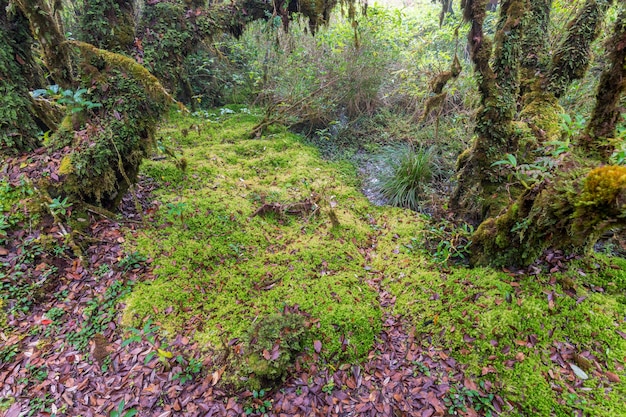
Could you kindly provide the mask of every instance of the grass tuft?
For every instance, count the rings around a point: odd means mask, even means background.
[[[410,145],[389,146],[382,156],[383,162],[391,168],[382,174],[379,185],[380,191],[388,201],[389,205],[417,210],[419,209],[429,183],[432,179],[436,170],[435,163],[435,153],[433,148],[416,148]]]

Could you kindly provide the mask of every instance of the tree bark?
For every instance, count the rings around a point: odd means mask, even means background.
[[[73,84],[73,72],[71,54],[69,46],[66,42],[64,31],[59,20],[55,18],[55,12],[45,0],[14,0],[29,22],[32,33],[39,42],[42,50],[44,63],[49,71],[54,82],[64,88],[71,88]]]
[[[491,59],[492,46],[482,33],[483,5],[480,1],[465,0],[464,17],[472,22],[469,41],[482,100],[477,119],[476,136],[473,147],[459,158],[459,183],[451,199],[451,208],[479,225],[472,239],[472,262],[476,264],[525,265],[530,263],[548,246],[573,252],[589,250],[606,229],[626,226],[626,167],[599,166],[600,161],[591,154],[574,149],[563,157],[556,168],[545,167],[537,183],[521,186],[520,165],[533,162],[546,142],[560,139],[559,116],[562,111],[558,101],[573,81],[584,76],[589,66],[591,46],[612,2],[608,0],[587,0],[570,24],[552,60],[548,60],[543,32],[548,28],[551,0],[513,0],[503,2],[493,45],[493,59]],[[608,146],[601,139],[602,135],[612,136],[619,115],[618,104],[624,89],[625,53],[624,12],[619,17],[608,45],[610,64],[600,80],[594,111],[588,130],[587,149]],[[496,161],[504,159],[506,154],[516,155],[515,161],[505,169],[493,165]],[[604,151],[604,156],[614,148],[609,146]],[[518,73],[523,77],[520,89]]]
[[[606,47],[610,51],[609,58],[609,65],[601,75],[597,91],[595,105],[585,133],[582,138],[582,146],[590,152],[596,153],[605,158],[609,155],[614,145],[605,139],[613,138],[618,120],[621,114],[619,107],[619,101],[626,88],[626,10],[622,9],[617,18],[612,35],[608,40]]]

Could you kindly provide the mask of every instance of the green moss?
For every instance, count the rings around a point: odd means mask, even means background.
[[[616,366],[623,366],[626,342],[615,330],[626,328],[623,318],[626,306],[619,302],[619,294],[611,295],[592,292],[584,293],[583,286],[578,286],[578,297],[567,296],[558,284],[554,287],[548,286],[548,277],[521,277],[514,280],[506,274],[488,269],[458,270],[447,274],[429,273],[406,273],[404,277],[389,277],[389,285],[397,300],[396,308],[398,313],[411,318],[418,334],[435,345],[442,345],[451,350],[456,359],[468,365],[467,374],[487,378],[502,386],[505,397],[519,405],[519,415],[571,415],[574,409],[583,409],[591,415],[622,415],[626,408],[610,390],[605,391],[607,383],[602,371],[616,372]],[[560,394],[552,389],[553,385],[572,384],[564,379],[550,377],[549,372],[559,376],[562,368],[549,358],[559,342],[573,345],[577,354],[588,351],[603,365],[600,373],[596,373],[585,383],[586,391],[577,390],[573,399],[566,389]],[[613,391],[624,392],[626,385],[623,381],[612,385]],[[552,308],[546,295],[549,289],[556,291]],[[570,281],[583,279],[577,272],[569,277]],[[519,353],[523,354],[523,361],[515,357]],[[490,371],[483,375],[483,369]],[[578,298],[584,295],[583,302]]]
[[[268,315],[262,318],[253,327],[248,335],[246,345],[248,366],[250,370],[259,380],[261,386],[266,386],[262,383],[273,383],[284,378],[288,370],[294,363],[296,358],[304,349],[309,325],[304,315],[297,312],[282,312]]]
[[[170,162],[147,161],[144,172],[169,183],[169,189],[162,190],[160,198],[171,203],[163,206],[155,220],[165,226],[141,232],[136,239],[137,249],[156,259],[158,280],[138,285],[128,300],[124,321],[129,324],[147,315],[154,315],[153,304],[160,313],[156,316],[165,329],[173,332],[194,315],[201,314],[203,326],[196,331],[196,338],[204,344],[219,348],[223,337],[241,337],[250,331],[251,322],[280,310],[284,304],[296,305],[317,320],[306,348],[312,350],[311,341],[317,339],[323,342],[322,356],[352,360],[367,354],[380,327],[380,313],[375,292],[365,283],[364,261],[360,245],[367,241],[372,230],[368,218],[358,214],[369,204],[357,191],[343,182],[345,168],[321,162],[315,150],[302,144],[299,138],[283,132],[260,140],[246,140],[258,117],[238,114],[223,121],[219,127],[198,119],[176,119],[159,134],[185,143],[184,157],[189,161],[186,174],[176,170]],[[249,217],[265,202],[293,203],[313,198],[318,208],[316,212],[282,218],[257,216]],[[331,197],[337,204],[333,209],[341,225],[340,232],[333,230],[329,214]],[[184,138],[175,126],[188,126],[190,122],[199,125],[201,134],[191,131]],[[174,311],[166,315],[162,311],[172,306]],[[342,347],[342,336],[349,342]]]
[[[382,288],[397,297],[393,312],[404,317],[415,330],[415,341],[436,349],[445,349],[466,366],[468,376],[493,381],[496,392],[517,406],[518,415],[570,415],[579,408],[591,415],[620,415],[626,412],[620,398],[626,390],[625,382],[609,383],[602,372],[609,371],[626,378],[622,370],[626,349],[626,342],[615,330],[625,331],[626,303],[622,302],[623,271],[606,266],[591,277],[578,274],[586,266],[572,266],[572,273],[555,277],[555,283],[545,276],[519,277],[486,268],[437,270],[415,245],[425,231],[423,217],[401,209],[372,207],[354,187],[353,171],[343,166],[321,162],[316,151],[302,144],[299,138],[284,132],[256,140],[246,140],[258,117],[238,114],[215,123],[176,115],[158,134],[173,141],[172,146],[185,144],[181,155],[190,162],[185,174],[178,172],[170,161],[148,161],[144,172],[164,178],[157,197],[163,203],[151,222],[155,227],[137,233],[131,240],[138,250],[155,259],[157,279],[137,285],[128,299],[123,322],[135,325],[146,316],[153,316],[171,335],[193,326],[196,340],[203,346],[220,349],[224,341],[239,336],[248,355],[234,359],[239,369],[229,369],[222,379],[235,383],[243,373],[249,373],[246,388],[264,388],[269,380],[280,381],[299,354],[306,361],[315,357],[315,341],[321,342],[320,360],[333,363],[356,362],[365,357],[381,327],[382,312],[371,284],[381,280]],[[565,375],[553,380],[549,373],[560,376],[563,369],[549,358],[560,342],[572,344],[578,353],[588,351],[602,366],[572,398],[567,391]],[[265,202],[289,203],[315,197],[319,211],[302,216],[249,216]],[[304,317],[306,332],[290,332],[303,318],[284,316],[295,304]],[[279,340],[285,353],[284,362],[266,358]],[[340,226],[333,229],[329,215],[331,195]],[[608,287],[605,293],[586,291],[591,283]],[[521,201],[510,210],[516,216],[528,209]],[[182,136],[180,127],[199,126]],[[624,262],[611,259],[607,264],[621,267]],[[485,228],[484,234],[497,233],[496,229]],[[554,290],[553,305],[547,299]],[[577,296],[567,295],[574,287]],[[562,394],[552,388],[562,386]]]
[[[520,114],[520,118],[530,123],[535,138],[535,142],[534,146],[527,146],[533,150],[539,145],[538,140],[544,143],[551,141],[559,140],[561,135],[560,120],[560,115],[564,112],[555,96],[549,93],[540,93],[534,92],[527,94],[524,98],[526,104]],[[527,148],[520,146],[520,150]]]
[[[622,166],[603,166],[595,169],[590,172],[585,180],[583,192],[579,200],[579,205],[584,207],[591,206],[598,208],[611,206],[615,204],[617,199],[618,209],[626,208],[626,202],[622,202],[618,195],[625,192],[626,186],[626,167]]]

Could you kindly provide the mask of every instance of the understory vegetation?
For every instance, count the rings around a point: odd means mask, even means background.
[[[25,53],[14,38],[0,31],[0,117],[0,148],[0,411],[11,415],[83,415],[86,410],[109,416],[158,415],[291,415],[285,397],[311,415],[390,415],[384,404],[400,414],[409,398],[423,400],[425,415],[504,416],[626,416],[626,236],[622,228],[626,203],[626,100],[618,96],[611,136],[593,137],[597,84],[624,47],[606,55],[606,45],[616,44],[625,5],[606,6],[589,47],[588,70],[561,83],[562,94],[540,95],[542,64],[538,62],[535,75],[505,84],[501,74],[516,70],[525,76],[532,63],[506,65],[507,47],[522,56],[516,32],[515,11],[516,1],[499,2],[496,13],[480,7],[441,14],[441,4],[407,2],[401,9],[372,4],[364,14],[353,2],[317,2],[325,8],[291,15],[289,2],[275,2],[273,11],[263,2],[232,3],[167,0],[137,4],[86,0],[81,21],[69,6],[56,14],[80,39],[60,42],[74,76],[33,71],[20,75],[43,85],[9,88],[6,80],[41,48],[42,62],[62,57],[47,55],[46,40],[20,33],[31,52]],[[542,49],[567,53],[556,35],[573,29],[568,23],[594,1],[550,2],[552,15]],[[385,387],[405,384],[407,378],[418,379],[421,386],[383,397]],[[17,17],[0,16],[0,26],[35,18],[12,11]],[[477,53],[494,38],[493,58]],[[371,364],[380,359],[393,373],[388,377]],[[88,19],[101,13],[109,17],[105,26]],[[395,342],[402,347],[390,354],[383,348]],[[466,187],[470,172],[480,180]],[[16,0],[15,10],[28,9]]]

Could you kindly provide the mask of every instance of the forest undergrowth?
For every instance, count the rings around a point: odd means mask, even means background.
[[[463,268],[446,262],[444,246],[430,247],[424,242],[431,238],[446,239],[424,216],[407,210],[371,206],[358,191],[354,168],[345,163],[323,162],[315,150],[279,126],[260,139],[247,139],[247,134],[259,118],[253,111],[237,106],[205,118],[177,119],[160,133],[168,145],[180,150],[177,161],[186,160],[185,171],[176,167],[176,161],[148,162],[143,173],[166,185],[157,191],[160,207],[151,219],[155,226],[136,233],[134,249],[155,260],[156,280],[138,285],[126,301],[125,324],[137,326],[150,316],[172,335],[192,322],[197,323],[194,336],[203,345],[218,349],[237,339],[245,351],[262,353],[259,358],[248,357],[243,366],[244,373],[282,379],[281,364],[270,356],[270,369],[258,369],[258,359],[278,345],[259,336],[268,317],[274,319],[288,306],[303,312],[308,327],[297,344],[306,357],[334,367],[363,360],[380,330],[382,313],[399,314],[421,346],[449,350],[456,360],[466,365],[469,377],[501,396],[518,413],[569,415],[577,410],[595,415],[620,415],[626,412],[620,399],[626,394],[623,378],[623,361],[626,350],[624,315],[626,308],[623,292],[626,287],[625,261],[600,255],[594,260],[567,259],[563,253],[547,254],[549,261],[523,272]],[[231,383],[256,390],[269,380],[244,378]],[[396,298],[393,306],[381,307],[377,294],[383,290]],[[379,279],[379,288],[372,287],[372,279]],[[239,370],[230,369],[237,378]]]
[[[286,33],[278,16],[250,24],[238,39],[216,35],[213,45],[184,58],[195,113],[172,109],[155,133],[156,150],[142,162],[138,185],[131,186],[117,214],[32,185],[59,182],[63,160],[40,149],[26,155],[5,158],[0,165],[0,411],[7,417],[30,416],[308,415],[626,416],[626,247],[623,235],[603,239],[588,257],[549,250],[526,269],[468,267],[473,226],[455,219],[447,204],[459,154],[471,145],[478,99],[468,57],[455,31],[464,28],[459,15],[449,15],[440,29],[437,8],[389,10],[374,5],[358,25],[341,16],[311,36],[306,22],[294,20]],[[561,98],[560,139],[548,145],[559,154],[567,153],[584,128],[594,80],[603,64],[598,41],[594,46],[591,72]],[[509,185],[534,183],[549,175],[545,159],[525,164],[507,156],[496,164],[510,171]],[[435,80],[457,57],[465,68],[449,85],[440,103],[424,114]],[[555,33],[567,23],[567,2],[556,2]],[[624,147],[610,158],[612,163],[624,164]],[[487,14],[485,29],[492,32],[496,14]],[[616,132],[622,142],[626,136],[623,119]]]
[[[364,412],[373,415],[420,410],[426,415],[624,415],[626,335],[625,260],[604,255],[582,260],[559,253],[547,253],[541,261],[524,271],[466,268],[452,261],[464,254],[463,231],[429,222],[427,216],[405,209],[371,205],[360,191],[356,168],[348,162],[322,160],[318,150],[277,124],[259,138],[250,139],[250,133],[263,116],[256,108],[232,106],[192,116],[176,114],[157,131],[161,154],[143,164],[141,186],[125,199],[125,219],[60,200],[43,201],[27,180],[29,169],[41,176],[42,165],[23,159],[11,160],[2,183],[2,294],[1,403],[10,415],[84,415],[88,409],[107,416],[120,409],[154,416],[164,412],[200,415],[211,410],[224,414],[281,415]],[[134,211],[135,203],[143,205],[143,214]]]

